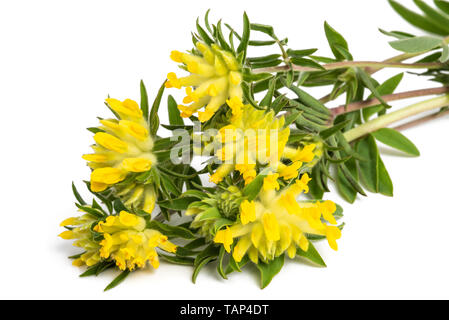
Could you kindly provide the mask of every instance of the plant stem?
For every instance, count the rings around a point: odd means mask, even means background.
[[[438,118],[445,116],[449,114],[449,109],[444,111],[439,111],[434,113],[420,118],[406,123],[395,127],[392,129],[398,130],[398,131],[407,129]]]
[[[382,99],[387,102],[417,97],[424,96],[439,94],[448,93],[449,91],[449,87],[439,87],[426,89],[422,89],[392,94],[388,95],[382,96]],[[334,117],[340,114],[350,112],[372,106],[380,104],[380,101],[376,98],[371,99],[358,102],[351,103],[347,105],[341,105],[337,107],[330,109],[331,113]]]
[[[333,70],[345,68],[355,67],[359,67],[384,68],[395,68],[418,69],[434,69],[441,68],[445,66],[445,64],[435,62],[429,63],[412,63],[390,62],[362,61],[344,61],[340,62],[329,63],[321,66],[326,70]],[[289,65],[284,65],[282,66],[271,67],[256,69],[252,71],[255,73],[269,73],[284,72],[289,70]],[[320,71],[320,69],[309,67],[305,67],[296,65],[292,65],[294,71]]]
[[[381,116],[365,123],[344,133],[344,135],[348,142],[351,142],[365,135],[378,130],[387,126],[393,123],[420,113],[431,110],[444,107],[449,105],[449,95],[445,95],[423,101],[401,109]]]

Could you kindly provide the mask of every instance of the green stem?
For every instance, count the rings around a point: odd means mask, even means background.
[[[338,69],[354,67],[377,68],[394,68],[417,69],[436,69],[441,68],[445,66],[445,64],[433,62],[429,63],[411,63],[389,62],[363,61],[341,61],[343,62],[328,63],[321,66],[326,70],[334,70]],[[252,71],[255,73],[267,73],[286,72],[291,68],[287,65],[282,65],[284,66],[271,67],[256,69]],[[316,68],[293,65],[292,67],[294,71],[321,71]]]
[[[423,101],[409,106],[393,112],[386,114],[365,123],[344,133],[345,138],[349,143],[365,135],[378,130],[379,129],[384,128],[393,123],[401,120],[418,114],[427,111],[434,109],[441,108],[449,105],[449,95],[445,95]]]

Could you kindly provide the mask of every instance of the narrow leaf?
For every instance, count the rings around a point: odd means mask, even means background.
[[[165,87],[165,82],[167,81],[164,81],[161,86],[159,90],[155,100],[154,99],[153,105],[151,109],[149,123],[150,121],[150,126],[151,136],[155,136],[159,127],[159,123],[158,111],[164,91]]]
[[[261,283],[261,287],[262,289],[269,285],[269,284],[276,274],[278,274],[282,268],[284,264],[284,255],[275,258],[267,263],[259,262],[256,266],[259,270],[260,271]]]
[[[324,261],[316,249],[309,240],[309,246],[307,251],[303,251],[302,249],[298,247],[297,250],[297,255],[298,255],[309,260],[318,265],[323,267],[327,267]]]
[[[147,121],[149,114],[149,107],[147,91],[145,86],[143,80],[140,81],[140,86],[141,102],[140,107],[142,111],[144,119],[146,119]]]
[[[127,269],[126,269],[109,284],[104,290],[105,291],[107,291],[115,287],[125,280],[126,278],[130,273],[131,272]]]
[[[169,121],[170,125],[184,125],[184,121],[180,115],[180,111],[179,111],[177,102],[175,100],[171,94],[170,96],[169,94],[167,103],[168,105],[168,109]]]
[[[370,134],[358,142],[356,148],[356,152],[364,159],[359,161],[359,166],[362,179],[366,186],[369,191],[378,193],[378,185],[379,187],[378,178],[378,158],[379,160],[377,146],[373,136]]]
[[[413,156],[419,156],[420,153],[416,146],[406,137],[401,133],[393,129],[389,128],[382,128],[371,134],[379,141],[393,148],[397,149],[406,153]]]

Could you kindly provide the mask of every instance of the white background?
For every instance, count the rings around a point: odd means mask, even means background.
[[[152,98],[167,72],[176,70],[175,64],[169,60],[169,51],[191,49],[190,33],[194,28],[196,18],[211,8],[211,20],[222,18],[237,28],[241,29],[241,14],[246,10],[252,22],[274,25],[278,36],[288,36],[293,48],[319,47],[321,55],[330,55],[323,31],[323,20],[327,21],[348,39],[351,51],[357,60],[381,60],[397,54],[376,28],[417,32],[392,11],[386,1],[340,1],[326,0],[304,1],[77,1],[2,1],[0,5],[0,92],[1,103],[0,212],[0,298],[70,298],[219,299],[406,298],[449,298],[448,213],[447,197],[448,117],[405,131],[423,153],[420,158],[411,158],[383,147],[385,163],[394,182],[395,196],[391,198],[371,194],[352,205],[345,203],[335,192],[327,196],[345,207],[345,227],[338,252],[334,252],[324,243],[317,244],[329,268],[317,268],[301,261],[288,262],[268,288],[260,290],[256,273],[247,272],[232,275],[228,281],[220,279],[212,266],[206,267],[199,276],[195,285],[190,282],[191,268],[162,263],[159,269],[135,272],[122,285],[106,293],[101,290],[117,275],[110,271],[96,278],[78,278],[79,269],[72,266],[66,256],[78,252],[70,243],[57,237],[62,230],[58,225],[64,218],[76,215],[70,184],[73,179],[82,190],[82,179],[88,179],[89,171],[81,157],[93,140],[91,134],[83,128],[96,125],[96,116],[108,116],[103,100],[108,94],[119,99],[132,98],[139,101],[139,81],[143,78]],[[437,85],[407,76],[398,91],[404,91]],[[378,79],[383,80],[399,71],[378,73]],[[163,104],[160,113],[163,123],[168,123]],[[327,92],[311,91],[318,97]]]

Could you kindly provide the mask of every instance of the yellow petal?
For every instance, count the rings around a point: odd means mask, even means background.
[[[116,168],[107,167],[105,168],[99,168],[94,170],[91,174],[91,181],[94,182],[110,185],[117,183],[125,179],[126,175],[126,172],[120,169]]]
[[[122,162],[122,166],[126,171],[133,172],[145,172],[151,169],[152,162],[148,159],[144,158],[125,158]]]
[[[266,238],[270,241],[276,241],[280,240],[280,230],[278,222],[274,213],[265,213],[262,218],[263,226]]]
[[[118,153],[124,153],[128,150],[128,146],[127,143],[110,134],[102,132],[99,132],[95,134],[94,138],[95,142],[105,148]]]
[[[242,224],[244,225],[249,223],[255,221],[256,217],[256,213],[255,202],[253,201],[244,200],[241,204],[240,207],[240,219]]]

